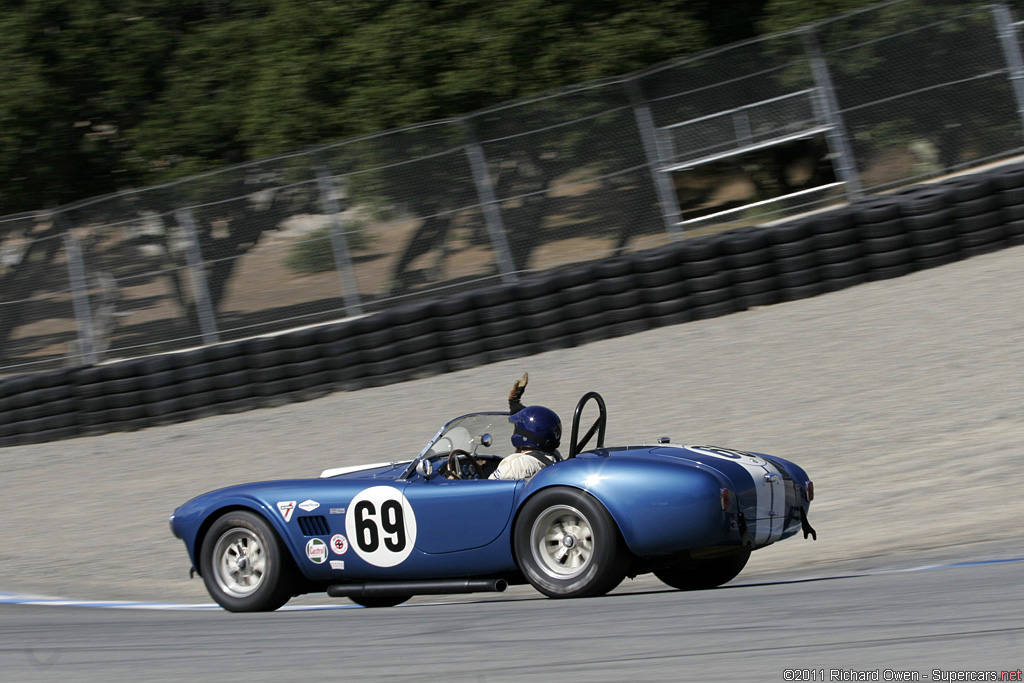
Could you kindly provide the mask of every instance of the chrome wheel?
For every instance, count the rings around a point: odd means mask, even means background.
[[[592,559],[594,550],[594,535],[590,522],[578,509],[567,505],[557,505],[546,509],[533,523],[531,531],[531,543],[532,553],[537,565],[549,576],[556,579],[570,579],[586,571]]]
[[[215,577],[218,586],[227,595],[237,598],[247,597],[259,588],[264,579],[267,561],[265,549],[259,537],[249,529],[237,527],[226,530],[217,540],[213,553]]]
[[[534,494],[522,506],[514,531],[514,547],[517,563],[526,579],[539,591],[552,598],[579,598],[603,595],[619,584],[625,575],[630,558],[614,520],[600,502],[588,493],[567,487],[548,487]]]

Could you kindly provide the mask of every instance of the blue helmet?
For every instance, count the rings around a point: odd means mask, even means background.
[[[514,447],[518,449],[538,449],[543,451],[552,452],[559,446],[562,429],[560,419],[554,411],[542,406],[529,406],[510,416],[509,420],[515,427],[511,440]]]

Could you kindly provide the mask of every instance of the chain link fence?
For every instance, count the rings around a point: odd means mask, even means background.
[[[533,271],[652,247],[685,236],[745,224],[761,224],[1021,154],[1024,144],[1024,71],[1016,21],[1007,6],[896,0],[786,33],[721,48],[617,79],[591,83],[449,120],[427,123],[231,168],[161,186],[86,201],[51,212],[0,217],[0,371],[6,374],[166,352],[264,334],[370,313],[418,298],[516,280]]]

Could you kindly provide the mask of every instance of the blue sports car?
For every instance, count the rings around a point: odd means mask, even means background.
[[[530,583],[543,594],[556,598],[599,596],[613,589],[625,578],[651,572],[669,586],[684,590],[710,588],[729,582],[743,569],[751,552],[796,534],[816,535],[806,519],[814,488],[804,469],[782,458],[716,447],[678,445],[663,437],[645,445],[605,446],[607,411],[601,395],[590,391],[576,405],[568,453],[527,480],[489,479],[511,449],[513,434],[512,412],[479,412],[459,417],[445,424],[414,459],[327,470],[318,478],[249,483],[206,493],[175,509],[170,521],[173,534],[183,540],[190,557],[213,599],[229,611],[268,611],[280,607],[295,595],[321,591],[371,608],[397,605],[415,595],[501,591],[511,584]],[[580,435],[581,416],[592,402],[599,414],[585,434]]]

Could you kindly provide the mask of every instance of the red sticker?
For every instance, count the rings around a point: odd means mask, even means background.
[[[348,541],[344,535],[340,534],[334,534],[330,540],[330,547],[335,554],[344,555],[347,551],[349,546]]]

